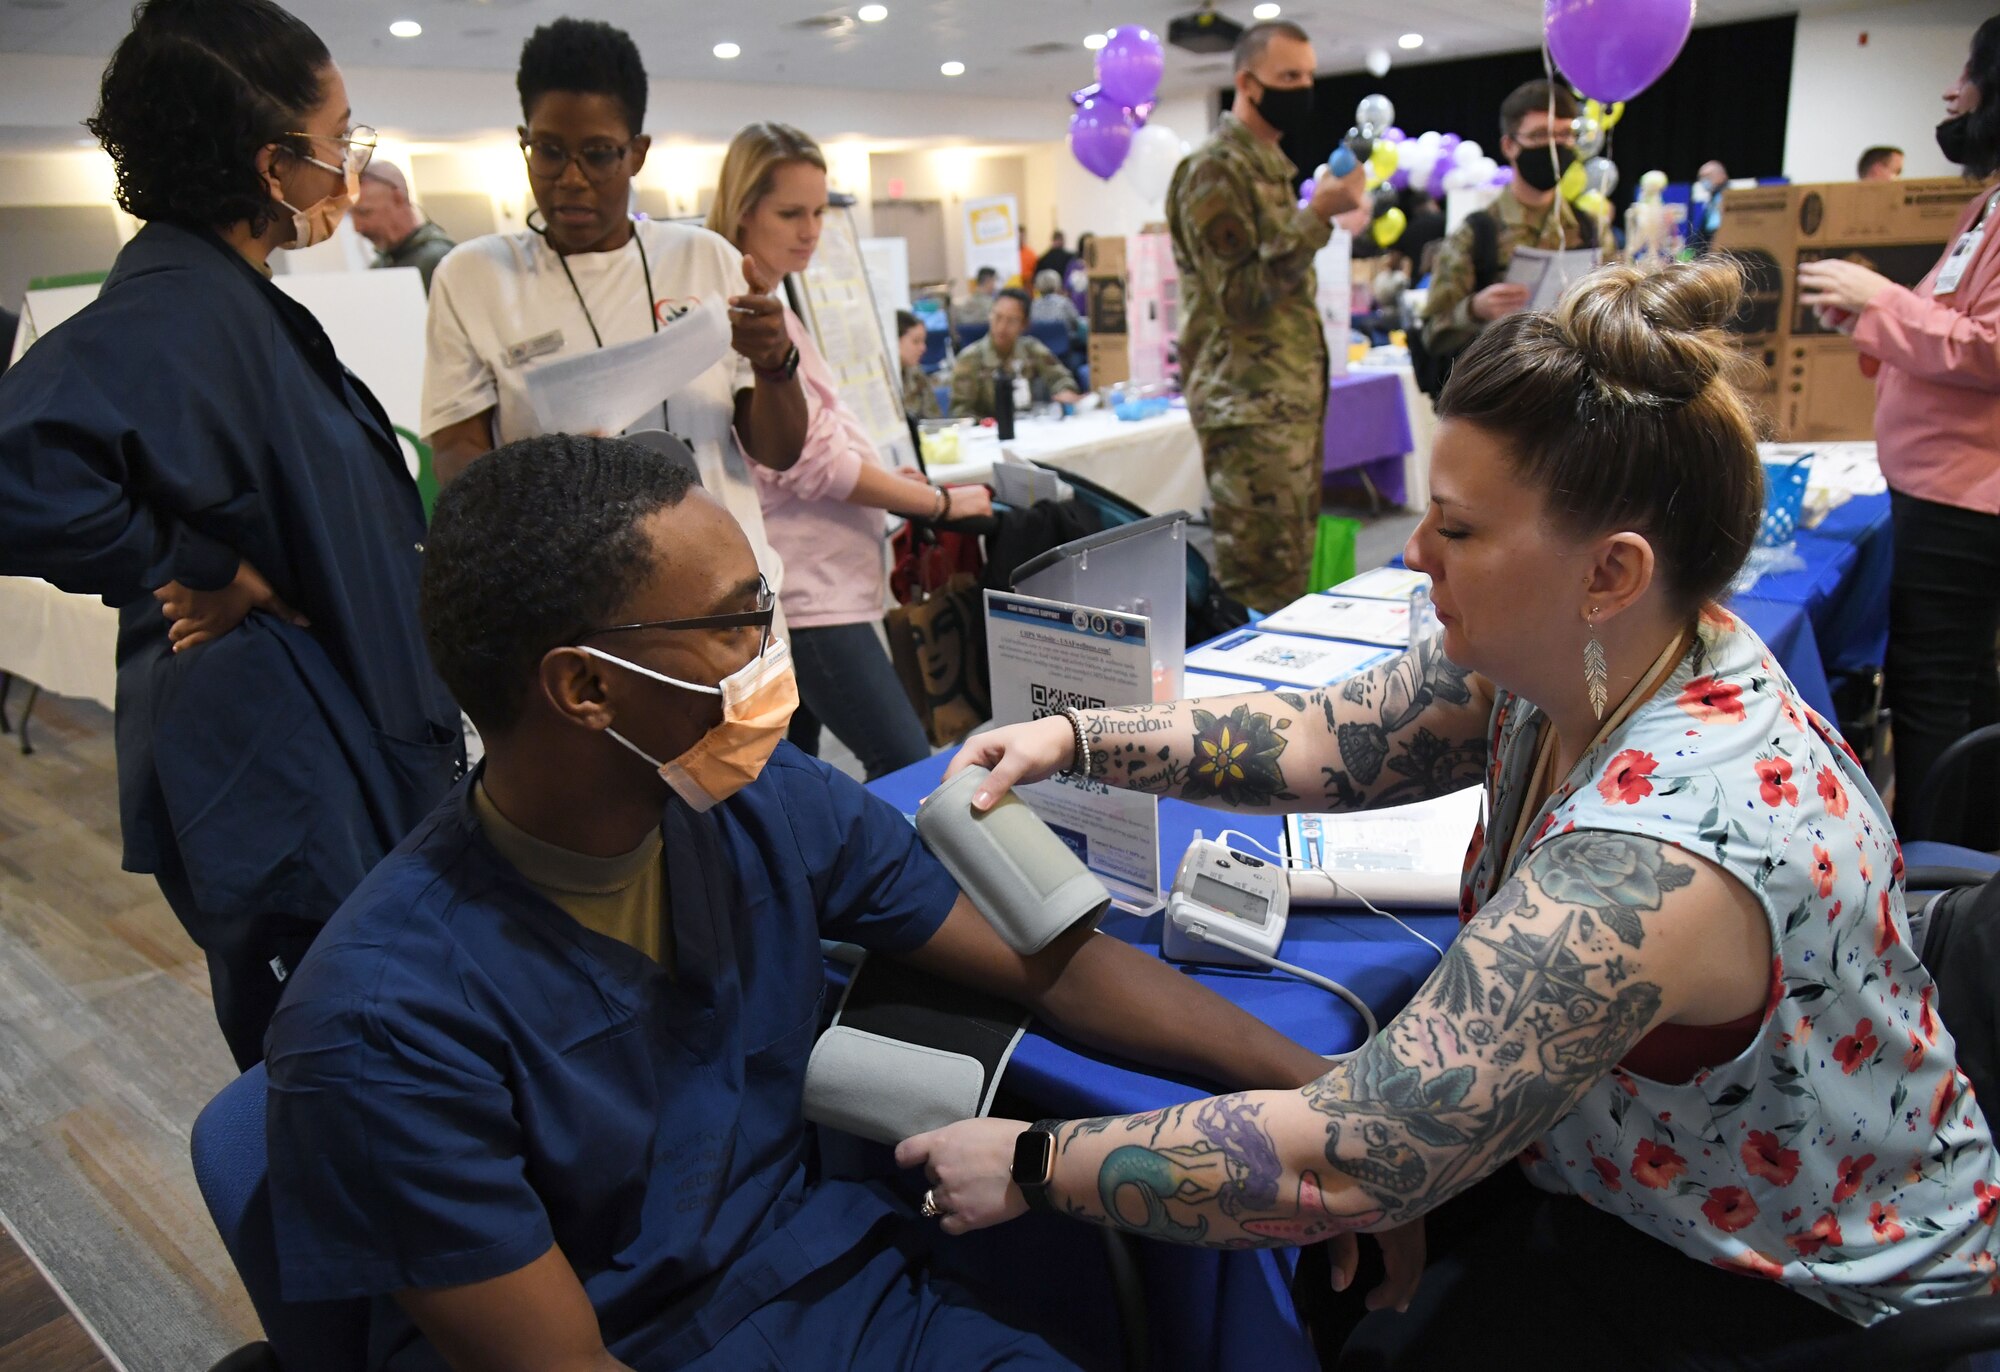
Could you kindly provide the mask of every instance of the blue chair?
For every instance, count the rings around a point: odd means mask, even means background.
[[[986,321],[956,325],[955,330],[957,341],[956,346],[961,351],[971,346],[986,336],[990,328]]]
[[[286,1302],[279,1291],[277,1245],[270,1204],[265,1130],[266,1070],[260,1062],[223,1089],[198,1115],[191,1134],[192,1162],[200,1191],[269,1341],[240,1348],[217,1366],[216,1372],[350,1372],[366,1365],[370,1304],[364,1300],[304,1303]]]
[[[1073,339],[1068,328],[1060,321],[1034,321],[1029,324],[1028,334],[1044,345],[1060,361],[1070,367]]]
[[[1929,836],[1941,832],[1959,835],[1957,825],[1945,823],[1940,813],[1951,785],[1984,777],[1985,773],[1974,771],[1974,760],[1984,753],[2000,753],[2000,723],[1977,728],[1951,744],[1930,768],[1909,808],[1909,822],[1905,827],[1905,865],[1959,866],[1989,873],[2000,869],[2000,857],[1953,843],[1932,840]]]
[[[919,364],[925,372],[934,372],[943,362],[948,350],[950,331],[947,321],[937,316],[930,316],[925,318],[926,330],[925,350]]]

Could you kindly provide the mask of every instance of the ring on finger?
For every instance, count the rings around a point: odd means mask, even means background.
[[[920,1208],[920,1214],[926,1219],[940,1219],[950,1213],[938,1203],[935,1188],[926,1189]]]

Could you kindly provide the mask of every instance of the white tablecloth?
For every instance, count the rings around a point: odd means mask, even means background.
[[[1435,422],[1434,412],[1430,400],[1417,385],[1412,368],[1406,363],[1385,365],[1363,361],[1350,364],[1350,372],[1388,371],[1399,375],[1414,449],[1405,456],[1405,503],[1408,508],[1420,512],[1428,508],[1430,498],[1428,477]]]
[[[1207,491],[1198,440],[1185,410],[1175,410],[1154,418],[1126,423],[1104,409],[1062,420],[1021,420],[1014,439],[1002,445],[989,429],[961,430],[961,463],[930,465],[932,479],[944,484],[979,484],[989,480],[993,465],[1006,455],[1079,474],[1155,514],[1178,509],[1197,515],[1207,508]]]
[[[0,668],[53,693],[92,700],[112,709],[115,696],[115,653],[119,614],[94,597],[69,594],[46,582],[30,578],[0,577]]]

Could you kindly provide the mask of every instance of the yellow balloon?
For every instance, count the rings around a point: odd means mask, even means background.
[[[1590,120],[1601,123],[1604,117],[1605,109],[1601,102],[1594,98],[1586,100],[1584,108],[1584,115]]]
[[[1607,198],[1599,192],[1589,191],[1576,198],[1573,206],[1580,214],[1587,214],[1601,222],[1606,221],[1611,213],[1611,206]]]
[[[1367,163],[1379,181],[1386,181],[1393,176],[1399,165],[1399,153],[1396,145],[1380,139],[1375,143]]]
[[[1622,118],[1626,108],[1626,102],[1620,101],[1614,103],[1602,116],[1602,126],[1607,132],[1615,128],[1618,123]]]
[[[1588,176],[1582,162],[1578,161],[1571,164],[1557,185],[1564,199],[1574,201],[1586,192],[1588,185]]]
[[[1369,233],[1378,247],[1387,248],[1400,239],[1407,227],[1407,217],[1402,209],[1393,207],[1373,221]]]
[[[1380,187],[1384,182],[1383,178],[1379,175],[1372,161],[1364,164],[1364,183],[1367,190],[1372,191]]]

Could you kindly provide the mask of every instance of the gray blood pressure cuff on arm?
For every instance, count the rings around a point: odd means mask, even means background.
[[[870,956],[855,970],[832,1026],[819,1038],[808,1063],[804,1086],[804,1117],[810,1121],[884,1144],[988,1112],[1003,1070],[1026,1026],[1028,1013],[1013,1002],[943,980],[879,956]]]

